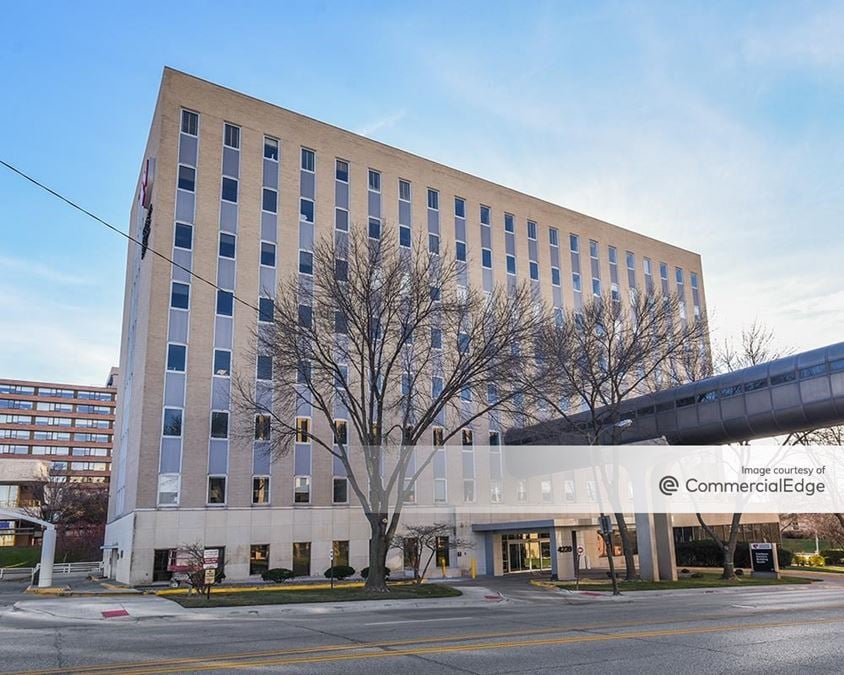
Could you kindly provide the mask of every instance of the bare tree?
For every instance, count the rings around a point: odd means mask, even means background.
[[[208,599],[214,582],[213,575],[207,575],[205,567],[205,547],[199,543],[181,545],[177,550],[177,559],[180,571],[184,576],[191,589],[199,595],[203,595]],[[211,576],[211,581],[207,580]]]
[[[68,481],[66,472],[52,467],[46,480],[33,485],[30,491],[32,504],[22,509],[26,514],[55,525],[57,538],[56,546],[58,559],[78,560],[83,559],[96,560],[101,554],[99,545],[103,537],[107,517],[108,491],[101,486],[93,486],[89,484]]]
[[[571,429],[583,437],[586,444],[620,444],[622,431],[621,406],[625,400],[651,390],[660,383],[669,381],[680,360],[708,362],[707,327],[704,319],[687,320],[682,298],[676,295],[657,295],[634,293],[626,304],[611,296],[595,297],[579,309],[570,310],[557,323],[545,325],[540,341],[544,371],[534,390],[535,395],[571,424]],[[624,515],[618,511],[615,515],[624,554],[627,580],[636,577],[633,545]],[[588,423],[575,425],[570,421],[573,414],[586,414]]]
[[[756,319],[752,324],[742,330],[737,342],[726,339],[721,343],[715,357],[716,367],[719,372],[730,372],[757,365],[776,359],[788,354],[790,350],[782,351],[776,347],[773,331]],[[721,550],[723,557],[722,578],[728,580],[735,579],[735,556],[742,513],[733,513],[725,538],[721,538],[712,527],[704,521],[702,514],[695,513],[702,528]],[[799,437],[788,436],[786,444],[796,442]],[[750,445],[747,441],[739,445]]]
[[[415,582],[420,585],[425,577],[432,561],[443,548],[464,550],[472,547],[471,542],[455,538],[453,534],[453,527],[445,523],[434,523],[430,525],[410,525],[406,526],[402,535],[394,538],[393,547],[401,550],[411,564]]]
[[[416,480],[432,461],[436,450],[427,439],[433,426],[442,427],[436,442],[442,445],[461,430],[495,410],[506,415],[521,411],[527,382],[535,367],[534,340],[545,314],[524,284],[486,294],[463,284],[465,263],[431,253],[421,241],[405,249],[389,234],[373,240],[362,226],[353,226],[350,231],[318,240],[313,251],[314,275],[305,282],[296,274],[281,282],[269,323],[259,323],[255,335],[255,357],[271,357],[273,372],[271,394],[256,387],[253,378],[240,376],[235,379],[235,404],[276,457],[289,451],[295,441],[312,443],[342,463],[354,494],[363,509],[371,529],[367,590],[385,591],[385,559],[405,503],[413,494]],[[319,421],[308,428],[296,427],[295,414],[306,406]],[[333,424],[338,416],[348,420],[349,428]]]

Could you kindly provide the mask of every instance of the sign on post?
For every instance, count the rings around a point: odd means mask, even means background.
[[[770,543],[750,543],[750,557],[752,572],[753,576],[772,577],[780,578],[776,544]]]

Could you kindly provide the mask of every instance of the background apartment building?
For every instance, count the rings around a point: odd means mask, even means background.
[[[280,281],[298,273],[303,281],[322,271],[313,268],[313,243],[323,236],[342,236],[353,225],[366,227],[373,238],[391,229],[402,246],[424,245],[433,253],[447,250],[467,266],[460,283],[487,290],[526,279],[536,296],[560,311],[581,305],[592,296],[610,293],[624,301],[636,290],[681,294],[680,320],[706,311],[699,255],[575,212],[170,69],[165,68],[131,217],[131,233],[175,261],[176,266],[134,245],[129,245],[120,368],[122,372],[106,547],[107,572],[123,582],[142,583],[165,577],[168,550],[194,541],[223,550],[228,579],[245,578],[267,564],[319,575],[329,565],[329,553],[359,569],[367,564],[368,526],[354,503],[343,472],[328,454],[301,442],[288,455],[271,460],[260,443],[232,437],[232,372],[253,374],[258,388],[272,377],[272,363],[255,363],[249,355],[250,337],[257,323],[272,318],[272,296]],[[491,471],[474,462],[472,447],[497,443],[499,428],[484,422],[468,429],[419,482],[419,503],[436,508],[436,517],[470,529],[474,515],[459,515],[467,500],[488,499],[496,487]],[[500,564],[512,539],[543,540],[542,550],[554,551],[565,524],[549,519],[541,529],[478,527],[467,534],[477,539],[478,571],[516,571]],[[525,485],[526,500],[544,503],[546,485]],[[465,567],[469,560],[445,560],[452,567]]]
[[[117,372],[113,369],[105,386],[99,387],[16,380],[0,379],[0,510],[33,509],[39,492],[38,485],[49,479],[73,482],[96,488],[107,489],[110,475],[116,389],[113,384]],[[39,543],[40,529],[25,522],[0,517],[0,546],[29,546]]]

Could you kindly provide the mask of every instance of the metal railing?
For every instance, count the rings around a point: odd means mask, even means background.
[[[102,571],[103,564],[102,561],[91,562],[55,563],[53,569],[53,575],[66,575],[91,574]],[[0,580],[4,580],[22,578],[28,577],[32,580],[36,573],[40,568],[40,562],[34,567],[14,567],[0,568]]]

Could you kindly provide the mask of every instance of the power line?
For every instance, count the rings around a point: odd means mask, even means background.
[[[55,190],[46,185],[4,160],[0,159],[0,164],[41,189],[45,191],[113,231],[139,246],[143,247],[143,243],[130,234],[123,231],[108,222]],[[249,302],[238,297],[234,292],[221,288],[213,282],[187,268],[151,247],[147,246],[146,249],[155,255],[187,273],[191,276],[219,291],[231,292],[234,300],[256,311],[261,311]]]

